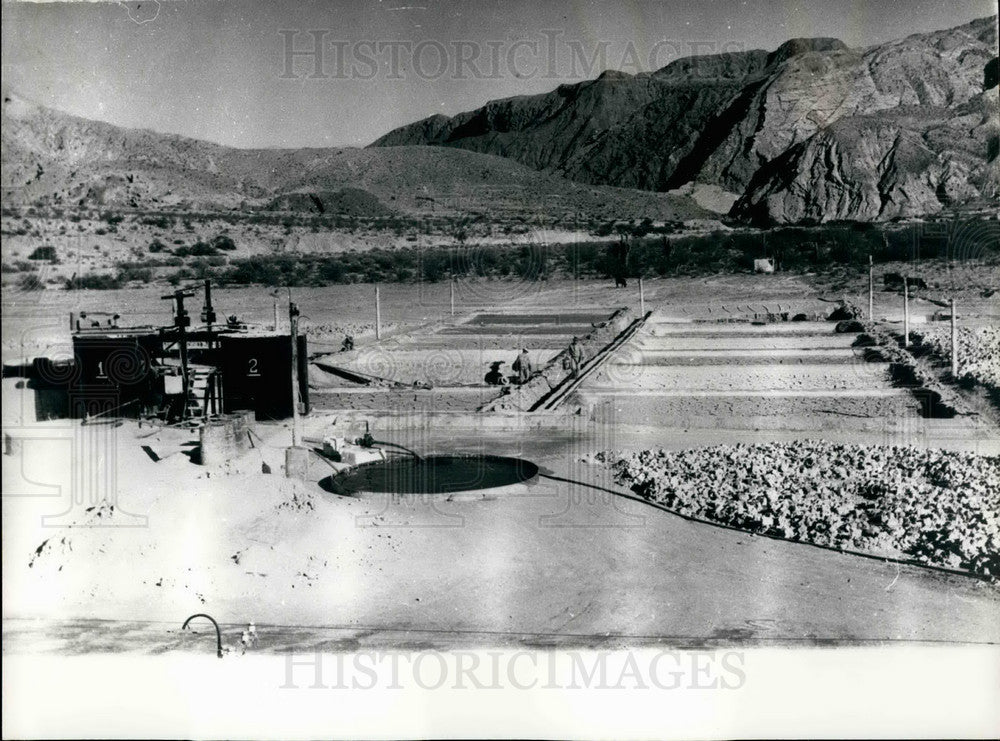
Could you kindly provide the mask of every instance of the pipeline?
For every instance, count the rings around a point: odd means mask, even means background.
[[[412,450],[402,445],[385,441],[373,440],[373,444],[398,448],[413,456],[418,462],[423,460],[423,457]]]

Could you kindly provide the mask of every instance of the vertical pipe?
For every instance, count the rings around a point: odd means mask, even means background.
[[[274,331],[277,332],[278,330],[278,303],[275,297],[273,304],[273,319]]]
[[[69,316],[70,326],[70,330],[71,332],[75,330],[76,329],[75,324],[75,314],[74,312],[70,312]]]
[[[869,258],[868,304],[868,320],[873,322],[873,259],[870,253]]]
[[[645,316],[644,299],[644,289],[643,282],[641,276],[638,279],[639,290],[640,306],[640,316]]]
[[[959,366],[958,357],[957,332],[957,320],[955,302],[954,298],[950,298],[951,327],[951,371],[953,378],[958,378],[958,370]]]
[[[375,334],[377,342],[381,337],[381,325],[380,302],[380,287],[376,284],[375,291]]]
[[[292,415],[293,419],[292,430],[292,447],[299,447],[299,410],[298,345],[298,310],[295,303],[289,302],[289,311],[291,342],[291,377],[292,399]]]
[[[450,282],[450,307],[451,315],[454,316],[455,312],[455,282],[453,278]]]
[[[904,299],[904,347],[908,348],[910,344],[909,327],[909,301],[908,280],[906,276],[903,277]]]

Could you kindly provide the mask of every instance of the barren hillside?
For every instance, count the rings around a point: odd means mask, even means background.
[[[998,141],[996,100],[997,16],[946,30],[911,36],[863,50],[851,49],[835,38],[792,39],[770,54],[761,50],[682,59],[650,74],[604,73],[595,80],[560,87],[548,94],[499,100],[451,118],[436,116],[393,131],[374,142],[376,147],[422,144],[460,148],[506,156],[540,170],[556,172],[578,181],[666,191],[694,182],[715,185],[743,197],[734,214],[779,222],[840,219],[877,220],[937,212],[949,206],[996,198]],[[863,146],[870,131],[878,141],[871,147]]]

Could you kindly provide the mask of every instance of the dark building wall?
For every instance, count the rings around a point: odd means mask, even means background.
[[[159,379],[152,368],[153,358],[159,353],[160,339],[156,334],[124,337],[110,336],[73,336],[74,366],[71,373],[64,368],[38,367],[37,372],[40,381],[67,385],[69,395],[69,413],[75,417],[107,413],[117,409],[115,415],[136,416],[147,406],[154,403]]]
[[[223,409],[227,413],[243,410],[253,410],[258,420],[287,418],[292,416],[291,341],[289,335],[261,337],[232,335],[220,337],[220,366],[222,374],[223,398]],[[305,336],[299,336],[298,341],[300,390],[307,394],[307,344]]]

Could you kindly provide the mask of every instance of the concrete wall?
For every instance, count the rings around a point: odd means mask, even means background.
[[[209,418],[201,429],[200,436],[202,465],[219,465],[242,455],[251,448],[250,433],[253,429],[254,415],[253,411],[242,411]]]

